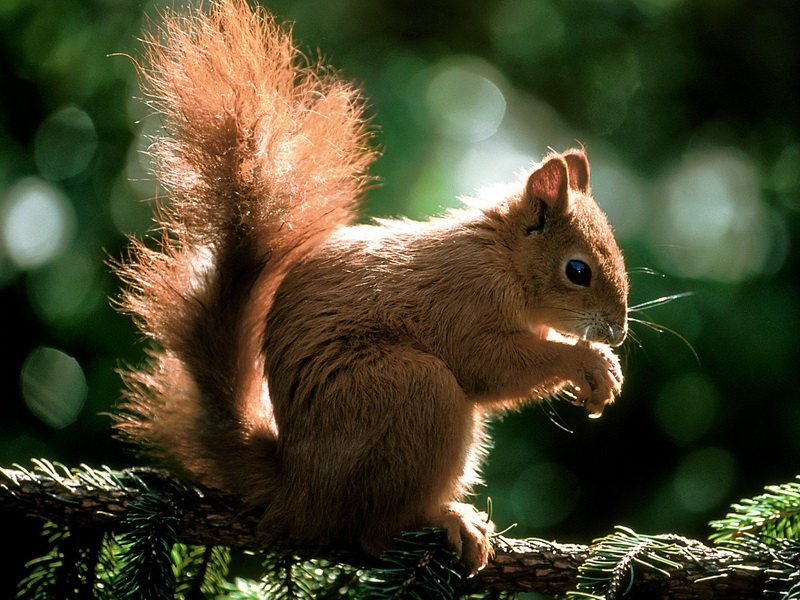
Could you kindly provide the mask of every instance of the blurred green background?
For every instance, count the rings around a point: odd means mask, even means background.
[[[268,6],[283,20],[292,21],[301,48],[322,54],[366,90],[383,154],[374,169],[385,183],[369,195],[369,215],[425,217],[457,204],[456,197],[493,181],[509,179],[549,151],[585,144],[592,164],[594,193],[614,224],[630,268],[649,267],[661,274],[632,273],[631,305],[690,290],[694,295],[639,315],[678,332],[681,337],[636,326],[622,353],[627,379],[623,396],[599,421],[589,421],[581,410],[558,403],[550,412],[534,405],[493,425],[495,441],[478,505],[491,495],[499,528],[518,523],[512,534],[586,542],[620,522],[646,533],[670,531],[704,538],[708,519],[723,516],[730,502],[758,492],[763,484],[787,481],[800,471],[800,398],[795,380],[798,361],[798,254],[800,173],[800,4],[792,0],[470,0],[431,2],[376,0],[274,0]],[[118,285],[105,263],[123,253],[125,235],[147,231],[150,199],[157,193],[142,152],[159,126],[139,99],[131,56],[139,56],[138,36],[158,14],[158,3],[122,0],[0,0],[0,301],[6,324],[1,369],[0,465],[41,457],[77,464],[128,466],[138,460],[111,437],[107,415],[120,394],[116,367],[141,360],[144,348],[128,319],[110,307]],[[12,574],[38,550],[37,525],[2,512],[3,532],[21,548],[2,568]]]

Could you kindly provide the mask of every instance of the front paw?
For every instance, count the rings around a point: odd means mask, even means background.
[[[623,377],[619,360],[609,346],[601,344],[593,343],[579,346],[587,351],[583,361],[578,367],[576,376],[572,380],[573,386],[572,390],[576,398],[576,403],[585,406],[589,412],[590,418],[597,418],[601,416],[605,406],[613,402],[615,398],[621,391]]]

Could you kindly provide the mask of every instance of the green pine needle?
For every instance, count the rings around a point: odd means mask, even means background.
[[[51,546],[51,550],[45,555],[25,564],[30,573],[20,582],[17,596],[19,600],[47,599],[56,597],[58,582],[58,572],[63,566],[63,557],[60,550],[62,544],[69,534],[68,527],[47,522],[44,529],[43,535]]]
[[[206,566],[206,573],[203,584],[201,588],[202,592],[208,596],[213,598],[223,593],[229,572],[231,557],[231,552],[229,548],[222,546],[213,546]]]
[[[757,555],[767,559],[772,563],[764,572],[767,578],[765,585],[765,597],[786,600],[800,598],[800,475],[794,481],[779,485],[766,486],[763,494],[742,500],[732,506],[725,518],[711,522],[710,526],[717,531],[710,538],[721,545],[746,555]],[[736,565],[732,565],[730,569],[737,569]]]
[[[734,540],[744,534],[756,534],[783,539],[800,539],[800,476],[795,481],[780,485],[766,486],[766,493],[750,498],[746,498],[733,505],[724,519],[713,521],[709,525],[717,531],[709,538],[717,543]]]
[[[263,577],[262,582],[268,598],[276,600],[311,600],[309,596],[305,594],[306,590],[302,580],[295,577],[295,561],[292,557],[280,555],[271,555],[265,562],[266,571]]]
[[[396,548],[384,553],[381,558],[388,566],[374,569],[365,577],[363,597],[372,600],[400,599],[405,600],[450,600],[456,598],[456,590],[462,578],[453,568],[457,558],[447,545],[443,529],[428,528],[420,532],[404,532],[396,541]]]
[[[207,597],[215,597],[225,592],[224,585],[226,581],[230,559],[230,552],[228,548],[213,546],[189,546],[179,543],[173,545],[172,554],[173,570],[176,582],[176,596],[185,600],[200,600]]]
[[[269,554],[264,561],[265,574],[262,580],[259,593],[263,593],[271,600],[342,600],[360,598],[361,571],[354,567],[317,559],[303,560],[296,557],[277,554]],[[253,587],[247,585],[245,581],[237,580],[234,591],[229,584],[227,597],[240,598],[253,593]]]
[[[800,597],[800,541],[792,539],[783,539],[757,534],[743,533],[732,540],[724,540],[719,542],[724,546],[742,554],[759,556],[771,563],[768,568],[763,569],[766,579],[764,586],[764,597],[769,598],[777,598],[781,600],[787,600]],[[734,571],[741,567],[733,563],[727,570]]]
[[[125,521],[128,532],[121,537],[123,551],[120,557],[122,566],[119,570],[114,586],[115,591],[121,600],[172,600],[175,595],[176,581],[172,566],[172,547],[176,541],[177,511],[175,504],[156,493],[150,491],[137,502],[129,506]]]
[[[19,584],[17,598],[21,600],[37,600],[56,599],[60,600],[104,598],[102,587],[96,589],[101,550],[104,536],[103,531],[82,527],[71,527],[46,523],[43,533],[51,547],[50,552],[44,556],[29,562],[26,566],[30,572]]]
[[[254,581],[236,577],[233,582],[229,582],[225,584],[224,595],[217,596],[216,600],[269,600],[262,582]]]
[[[566,594],[570,597],[597,600],[611,600],[625,596],[633,585],[636,566],[644,567],[669,577],[669,569],[678,569],[681,565],[670,558],[691,555],[688,545],[689,541],[677,536],[654,536],[639,534],[626,527],[617,526],[615,532],[595,542],[589,556],[579,570],[577,589]]]
[[[95,585],[95,594],[99,600],[117,600],[114,592],[113,585],[119,566],[119,555],[123,552],[116,539],[113,535],[107,534],[104,539],[98,555],[97,572],[97,577]]]

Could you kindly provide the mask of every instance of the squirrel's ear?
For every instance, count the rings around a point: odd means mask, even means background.
[[[583,150],[573,149],[564,153],[563,156],[567,163],[569,175],[569,184],[571,188],[586,194],[589,194],[590,178],[590,167],[586,156]]]
[[[559,155],[551,155],[529,176],[526,187],[526,195],[530,201],[538,199],[544,201],[550,210],[566,210],[569,203],[568,191],[569,187],[569,173],[567,164],[564,158]]]

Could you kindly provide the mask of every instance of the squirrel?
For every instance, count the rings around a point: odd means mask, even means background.
[[[371,131],[359,90],[326,67],[302,58],[287,30],[263,9],[251,9],[245,0],[214,0],[209,9],[169,14],[145,45],[146,66],[139,69],[148,102],[163,121],[165,134],[151,146],[155,175],[172,199],[158,206],[155,244],[133,239],[129,253],[116,267],[124,283],[120,305],[154,343],[145,365],[125,372],[126,389],[114,425],[120,433],[194,481],[236,496],[259,513],[263,537],[321,544],[351,544],[378,555],[400,531],[440,526],[467,571],[474,574],[490,559],[493,524],[463,500],[477,483],[488,440],[485,423],[490,415],[564,391],[596,417],[620,393],[623,377],[614,350],[626,337],[628,280],[623,258],[606,217],[590,194],[590,167],[583,148],[548,155],[517,182],[427,221],[389,220],[354,225],[362,195],[371,183],[366,171],[377,153],[370,147]]]

